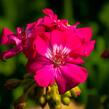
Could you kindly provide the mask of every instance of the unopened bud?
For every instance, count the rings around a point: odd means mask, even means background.
[[[53,100],[57,102],[60,101],[60,95],[56,94],[53,95]]]
[[[46,95],[46,99],[49,101],[51,99],[51,95]]]
[[[41,106],[44,107],[46,104],[46,99],[44,95],[40,97],[39,101]]]
[[[81,93],[81,91],[79,87],[77,86],[72,89],[71,90],[71,94],[75,96],[76,97],[80,95]]]
[[[64,96],[71,97],[71,93],[72,92],[68,91],[64,94]]]
[[[62,101],[64,105],[69,105],[70,102],[70,98],[68,97],[62,97]]]

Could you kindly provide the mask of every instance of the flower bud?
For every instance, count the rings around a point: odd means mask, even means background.
[[[62,97],[62,101],[64,105],[69,105],[70,102],[70,98],[68,97]]]
[[[46,99],[44,95],[40,97],[39,102],[42,107],[44,107],[46,104]]]
[[[69,97],[71,97],[71,93],[72,92],[68,91],[64,94],[64,96]]]
[[[60,95],[56,94],[53,95],[53,100],[57,102],[60,101]]]
[[[48,101],[51,99],[51,95],[46,95],[47,102]]]
[[[72,95],[74,95],[76,97],[80,95],[81,93],[81,91],[79,87],[78,86],[74,87],[74,88],[70,90]]]

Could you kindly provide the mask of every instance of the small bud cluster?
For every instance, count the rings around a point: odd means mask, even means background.
[[[24,91],[23,95],[20,96],[14,103],[14,109],[23,109],[25,108],[27,103],[26,102],[27,100],[26,99],[30,97],[33,98],[33,96],[37,96],[38,97],[33,99],[37,99],[37,104],[43,108],[48,104],[50,108],[51,109],[61,109],[62,107],[62,103],[63,105],[67,105],[68,106],[71,102],[73,97],[77,97],[81,92],[78,86],[74,88],[73,88],[65,93],[66,94],[60,95],[59,93],[57,85],[55,84],[52,86],[50,86],[46,88],[39,88],[39,90],[35,83],[32,80],[31,76],[27,75],[25,75],[23,80],[13,79],[7,80],[5,84],[5,87],[9,89],[10,90],[16,88],[18,86],[23,85],[24,87]]]

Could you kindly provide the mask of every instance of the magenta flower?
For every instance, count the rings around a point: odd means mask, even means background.
[[[85,82],[87,78],[87,72],[85,68],[80,65],[84,63],[84,62],[82,58],[85,57],[89,56],[92,51],[94,48],[95,40],[91,40],[92,35],[92,31],[91,28],[87,27],[83,28],[77,28],[78,23],[73,25],[69,25],[67,20],[62,19],[58,19],[57,15],[51,10],[49,9],[44,9],[43,12],[45,15],[44,17],[39,19],[33,23],[27,24],[25,31],[21,28],[17,28],[17,30],[16,34],[12,33],[11,31],[6,28],[3,31],[3,32],[2,36],[0,40],[0,44],[4,44],[5,45],[11,44],[15,45],[15,47],[4,52],[0,54],[0,59],[6,59],[16,55],[17,54],[21,52],[23,52],[27,58],[28,60],[27,66],[27,70],[32,73],[33,73],[36,84],[41,87],[47,87],[50,85],[54,85],[52,84],[57,83],[59,91],[62,94],[81,83]]]
[[[4,60],[11,57],[15,56],[17,54],[22,51],[21,40],[19,36],[20,35],[15,34],[8,29],[6,28],[4,28],[2,33],[2,37],[0,39],[0,44],[3,45],[8,45],[12,44],[15,45],[15,48],[13,48],[3,52],[3,53],[0,54],[0,59]]]
[[[79,33],[78,29],[77,32],[70,30],[63,31],[55,30],[48,34],[48,40],[45,40],[46,35],[45,33],[45,37],[43,33],[43,37],[37,36],[37,38],[35,40],[36,45],[35,48],[39,56],[38,55],[35,59],[31,60],[28,61],[27,67],[29,71],[34,73],[34,78],[37,84],[42,87],[47,87],[50,85],[54,84],[55,81],[58,85],[60,94],[61,93],[63,93],[68,90],[74,87],[79,84],[84,82],[87,78],[87,73],[86,69],[80,66],[78,65],[83,63],[84,62],[80,56],[84,55],[88,56],[87,55],[92,51],[94,45],[94,41],[93,41],[93,45],[91,45],[89,44],[92,44],[89,40],[88,38],[87,40],[89,41],[86,41],[90,46],[88,46],[86,47],[82,40],[84,40],[82,39],[86,40],[87,36],[85,39],[84,38],[86,36],[82,36],[84,34],[81,34],[81,39],[78,34]],[[87,31],[85,33],[84,35],[89,35],[91,31]],[[92,48],[89,47],[91,46],[92,47]],[[82,48],[83,50],[83,51],[81,50]],[[83,31],[84,32],[84,28]],[[80,31],[82,32],[82,30]],[[86,27],[85,29],[86,30]]]
[[[24,31],[22,28],[17,27],[16,33],[14,33],[7,28],[4,28],[2,32],[2,35],[0,39],[0,45],[14,45],[14,47],[1,53],[0,54],[0,59],[3,60],[10,58],[20,53],[21,52],[23,52],[27,58],[32,57],[32,54],[29,53],[29,49],[30,50],[31,50],[30,52],[32,52],[32,48],[31,49],[30,43],[33,39],[34,41],[34,36],[33,38],[31,34],[33,29],[34,28],[30,28],[30,24],[29,23]]]

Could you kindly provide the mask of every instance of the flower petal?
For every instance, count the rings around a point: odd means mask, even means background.
[[[84,60],[80,57],[70,57],[66,59],[67,64],[68,63],[77,64],[83,64],[84,62]]]
[[[87,43],[82,45],[80,49],[80,51],[77,51],[83,56],[89,56],[93,49],[94,49],[95,41],[96,40],[93,40]]]
[[[92,29],[89,27],[85,27],[83,28],[79,28],[77,29],[78,33],[78,36],[83,40],[86,42],[90,40],[92,36]]]
[[[4,28],[3,31],[2,37],[0,41],[0,44],[14,44],[15,46],[15,48],[10,49],[1,53],[0,55],[0,59],[5,60],[3,59],[7,59],[14,56],[20,52],[21,52],[23,48],[22,47],[22,42],[20,38],[19,40],[19,37],[14,34],[9,30],[6,28]]]
[[[16,55],[22,51],[22,47],[18,48],[13,48],[3,52],[0,54],[0,59],[3,60],[10,58]]]
[[[47,15],[53,15],[54,13],[51,9],[47,8],[45,8],[44,10],[43,8],[43,13]]]
[[[0,39],[0,44],[5,44],[3,45],[8,44],[10,44],[10,39],[9,41],[10,36],[13,36],[14,35],[12,31],[11,32],[8,28],[4,28],[2,32],[2,37]]]
[[[58,72],[56,77],[56,81],[58,85],[59,89],[59,92],[63,94],[64,93],[74,87],[80,83],[83,83],[87,78],[87,72],[85,68],[77,66],[78,65],[70,64],[66,64],[65,66],[61,66],[61,68]]]
[[[4,28],[2,32],[2,37],[0,41],[0,44],[5,44],[3,45],[8,44],[13,44],[17,45],[21,44],[21,39],[20,39],[14,34],[12,34],[14,33],[9,30],[10,29]]]
[[[21,40],[15,36],[10,36],[9,41],[10,39],[11,44],[15,44],[17,46],[21,45]]]
[[[74,32],[69,30],[70,31],[61,31],[63,32],[56,30],[52,32],[51,36],[51,40],[52,46],[56,44],[57,45],[62,45],[67,47],[71,49],[72,50],[74,50],[80,47],[81,46],[81,42],[79,38],[78,38]]]
[[[77,49],[78,47],[79,49],[81,45],[81,41],[80,40],[75,33],[75,31],[67,31],[62,34],[66,35],[67,39],[66,42],[66,46],[72,50],[73,51]]]
[[[51,20],[57,20],[57,16],[51,9],[45,8],[44,10],[43,8],[43,13],[47,15],[51,18],[53,19]]]
[[[54,82],[54,70],[51,65],[45,65],[43,68],[37,71],[34,77],[35,82],[41,87],[46,87],[53,84]]]
[[[48,48],[49,50],[49,42],[45,40],[44,39],[44,38],[37,36],[37,37],[33,43],[35,44],[33,44],[34,48],[35,50],[36,48],[36,50],[40,55],[45,56],[45,55],[47,51]]]
[[[38,70],[42,69],[45,65],[50,65],[50,62],[47,58],[38,56],[37,55],[36,59],[30,60],[28,60],[28,62],[26,66],[28,71],[29,72],[35,74]],[[31,59],[31,58],[30,57],[30,59]]]
[[[65,45],[66,43],[66,36],[63,34],[64,33],[57,30],[54,30],[51,34],[51,42],[52,46],[57,45]]]

